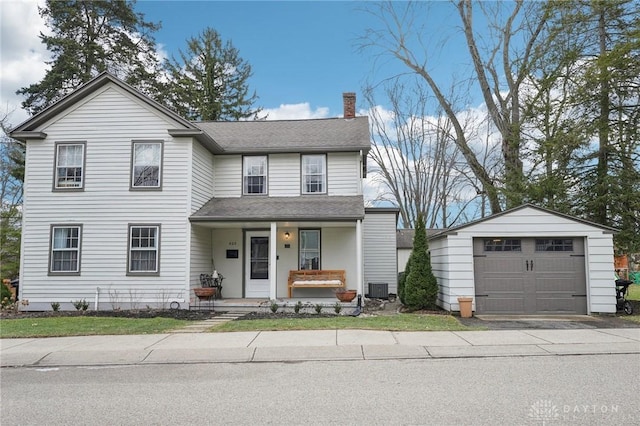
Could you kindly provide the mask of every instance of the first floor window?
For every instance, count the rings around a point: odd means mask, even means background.
[[[147,225],[131,225],[129,229],[129,263],[128,272],[133,273],[158,273],[159,236],[160,230],[159,225],[145,226]]]
[[[243,194],[267,194],[267,156],[245,156],[243,159]]]
[[[299,230],[299,236],[300,252],[299,256],[300,262],[300,270],[320,270],[320,230]]]
[[[54,189],[79,189],[83,188],[84,149],[84,143],[57,143],[56,148],[55,184]]]
[[[162,147],[162,142],[133,142],[132,167],[131,187],[135,188],[153,189],[161,187]]]
[[[51,229],[51,239],[50,270],[51,273],[80,273],[80,255],[81,225],[54,225]]]

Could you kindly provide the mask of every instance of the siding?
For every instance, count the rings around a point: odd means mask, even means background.
[[[214,184],[213,155],[199,143],[195,141],[193,143],[192,175],[191,190],[191,213],[193,213],[203,206],[208,201],[213,197],[214,189]]]
[[[199,275],[205,273],[212,273],[212,259],[213,253],[212,236],[212,232],[211,228],[192,225],[190,230],[191,234],[190,239],[190,288],[200,287],[200,282]],[[190,292],[189,296],[192,300],[195,296]]]
[[[173,140],[166,129],[177,127],[174,123],[139,103],[115,86],[108,85],[38,129],[48,135],[44,141],[28,141],[25,192],[21,289],[23,298],[30,301],[29,310],[50,309],[50,302],[59,301],[64,309],[72,309],[69,301],[83,299],[94,301],[96,288],[100,287],[100,308],[152,305],[168,297],[183,303],[188,288],[186,267],[188,250],[186,246],[188,201],[188,171],[190,159],[190,143]],[[50,225],[56,223],[76,223],[83,226],[80,276],[48,276]],[[160,224],[160,276],[127,276],[128,223]],[[130,191],[131,143],[133,139],[163,140],[163,174],[161,191]],[[52,192],[55,141],[86,141],[85,190],[77,192]]]
[[[214,196],[219,198],[236,197],[240,197],[242,189],[242,157],[239,155],[231,155],[227,156],[214,156]]]
[[[379,282],[388,283],[389,292],[397,294],[397,275],[398,269],[396,243],[396,216],[395,212],[382,212],[372,213],[367,210],[363,223],[364,286],[365,292],[368,292],[368,283],[373,282]]]
[[[271,154],[268,160],[268,169],[269,177],[268,186],[269,196],[279,197],[286,196],[299,196],[301,193],[301,185],[300,154]]]
[[[457,310],[457,297],[475,295],[472,238],[493,237],[586,237],[586,275],[589,312],[597,312],[608,313],[615,312],[615,291],[613,277],[613,246],[612,235],[604,232],[600,229],[581,222],[530,208],[525,208],[460,229],[455,233],[430,242],[432,249],[432,262],[436,261],[438,265],[437,277],[442,291],[441,307]]]
[[[327,157],[328,195],[359,195],[361,192],[360,179],[360,164],[359,153],[329,153]]]

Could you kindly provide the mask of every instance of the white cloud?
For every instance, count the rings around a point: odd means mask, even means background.
[[[267,120],[285,120],[308,119],[316,119],[329,117],[329,107],[319,107],[313,110],[308,102],[293,104],[282,104],[277,108],[265,108],[260,115],[263,116],[267,115]]]
[[[44,77],[47,67],[45,63],[51,57],[38,37],[41,32],[48,32],[44,22],[38,13],[38,5],[42,6],[45,1],[21,0],[2,0],[0,4],[0,37],[1,41],[0,82],[0,113],[15,111],[11,115],[9,121],[14,126],[20,123],[28,118],[28,114],[19,107],[24,97],[15,94],[16,90],[39,81]]]

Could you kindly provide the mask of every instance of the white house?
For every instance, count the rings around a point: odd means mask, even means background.
[[[613,274],[613,229],[573,217],[530,205],[524,205],[505,212],[443,231],[429,239],[432,266],[440,287],[438,304],[446,310],[459,311],[457,297],[474,297],[473,307],[477,314],[573,314],[612,313],[617,310]]]
[[[367,117],[355,117],[355,94],[344,94],[345,114],[342,118],[289,121],[189,122],[105,72],[19,126],[10,135],[27,143],[20,281],[20,298],[29,300],[28,310],[48,310],[52,302],[59,302],[63,309],[71,309],[71,301],[85,299],[100,309],[154,306],[173,304],[185,309],[194,303],[193,289],[200,286],[200,275],[216,270],[224,275],[223,299],[273,299],[286,297],[288,271],[303,269],[345,270],[346,287],[364,294],[365,236],[376,232],[364,226],[376,209],[365,212],[362,185],[370,142]],[[392,266],[366,279],[388,281],[395,288],[395,254]],[[300,296],[331,296],[331,289],[296,289]],[[392,218],[391,236],[395,231],[395,212],[385,212]]]

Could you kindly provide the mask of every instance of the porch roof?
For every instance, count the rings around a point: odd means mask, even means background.
[[[323,221],[333,221],[356,220],[364,218],[364,200],[362,195],[356,196],[337,196],[315,195],[313,196],[283,197],[249,196],[234,198],[213,198],[190,217],[191,221],[205,222],[212,221],[216,222],[239,221],[302,221],[306,220]]]

